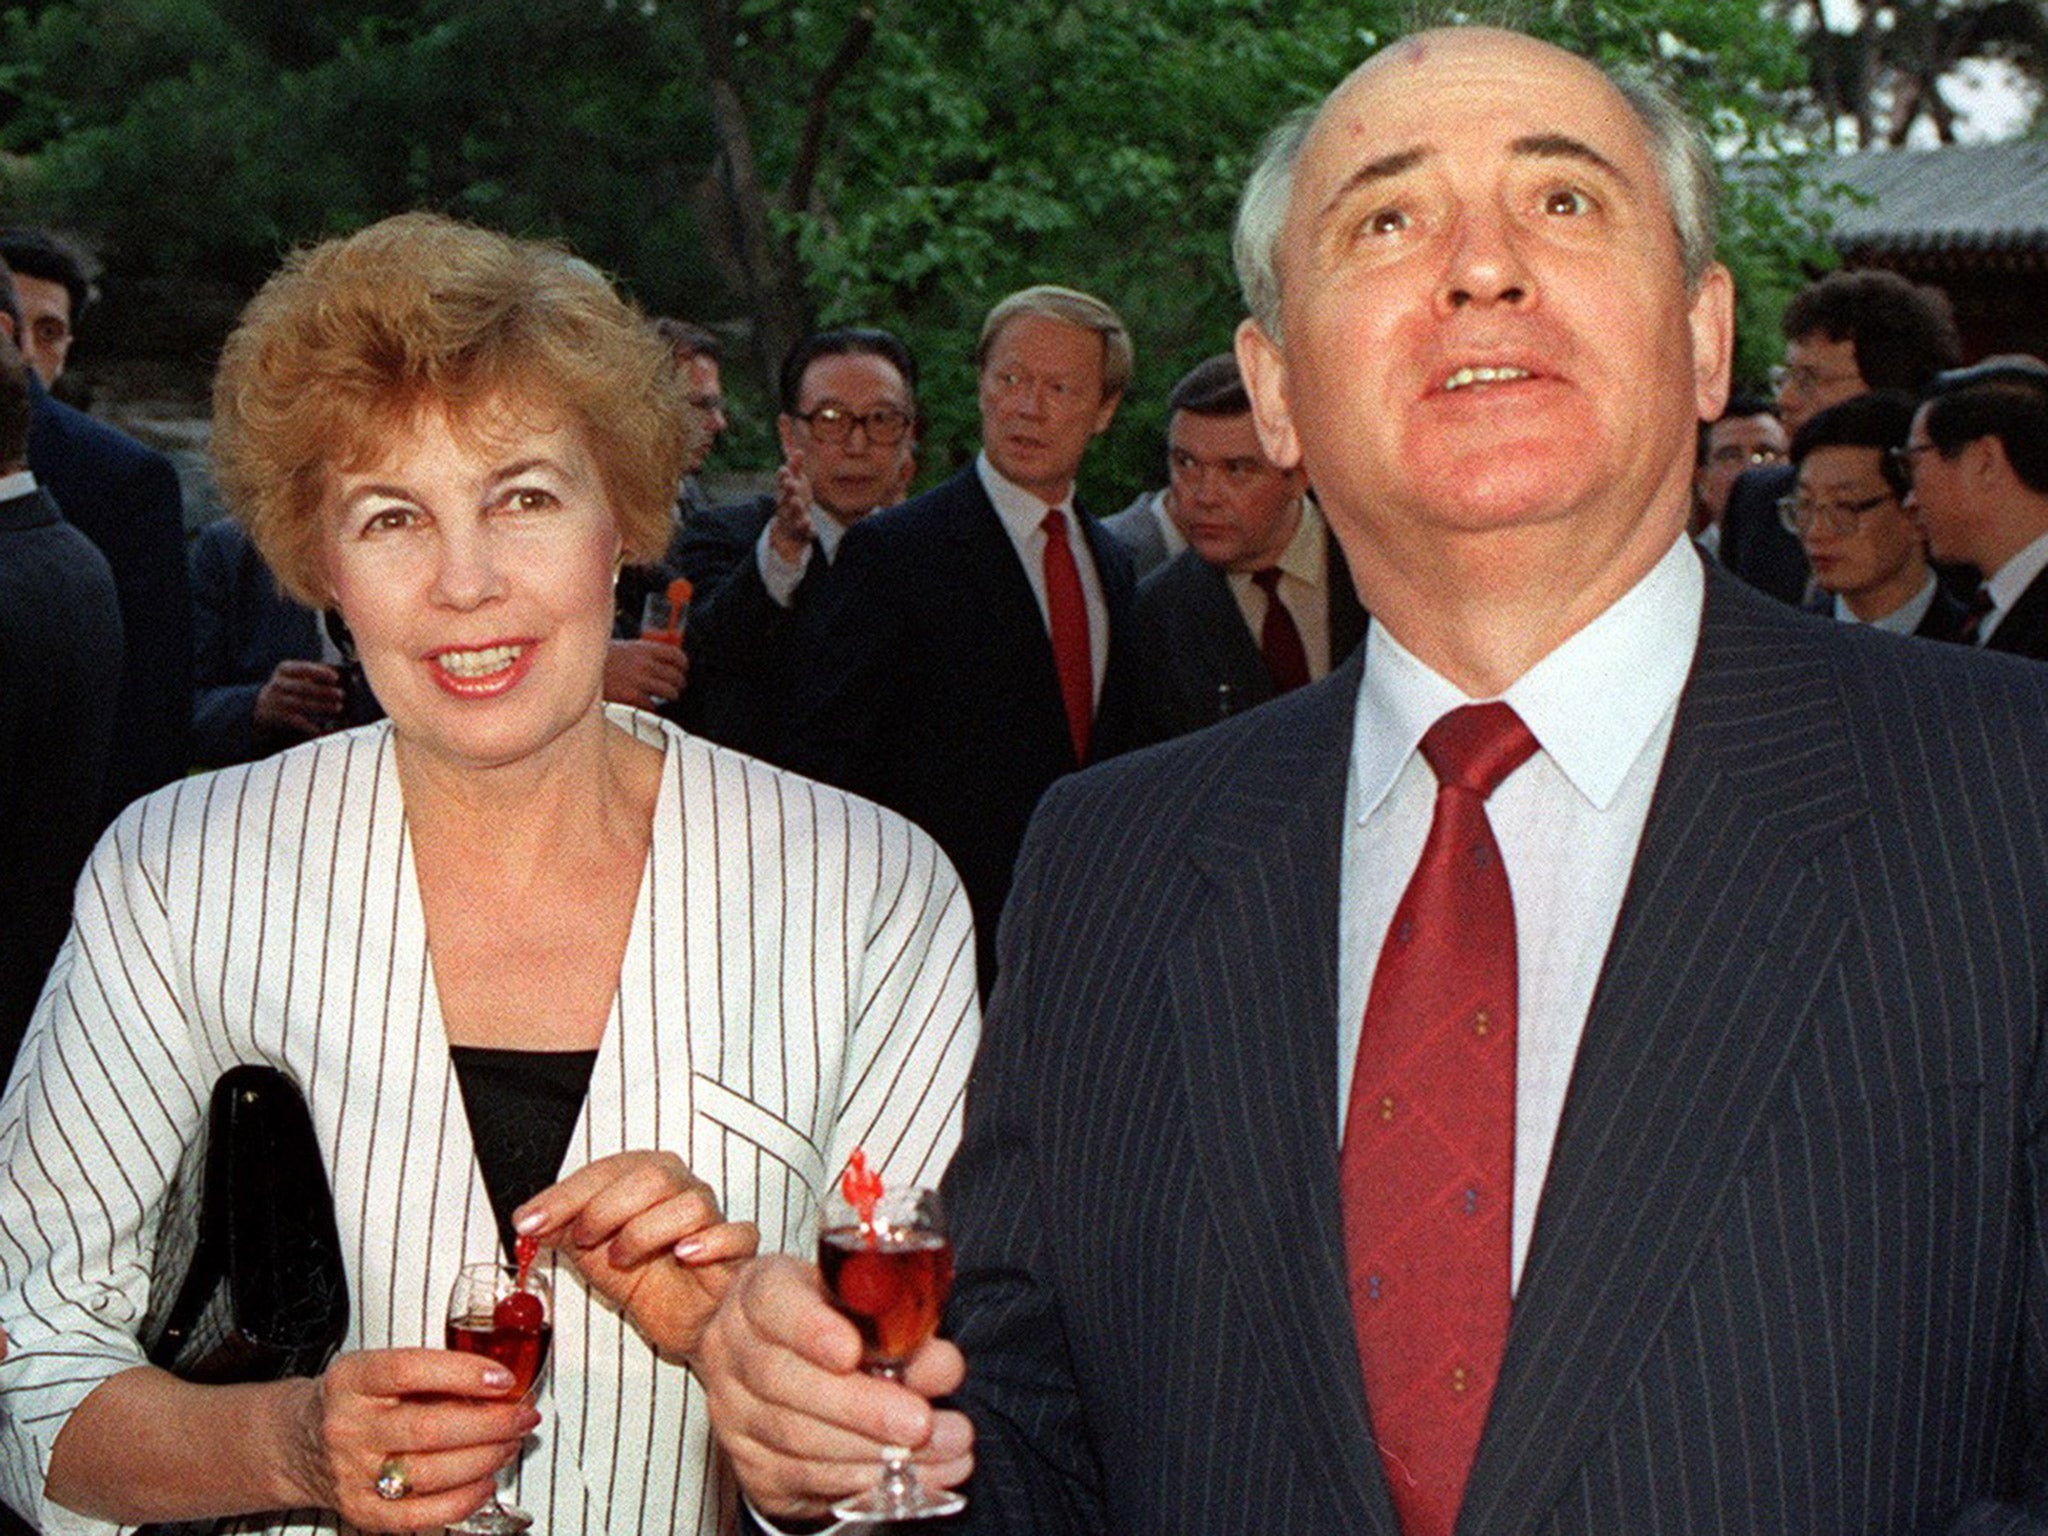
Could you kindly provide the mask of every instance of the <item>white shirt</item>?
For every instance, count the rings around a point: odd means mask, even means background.
[[[21,470],[0,477],[0,500],[9,500],[28,494],[36,489],[37,483],[31,471]]]
[[[1839,621],[1853,623],[1866,622],[1874,629],[1907,636],[1914,635],[1934,600],[1938,587],[1938,580],[1930,573],[1919,592],[1896,610],[1875,620],[1863,621],[1850,608],[1846,599],[1838,594],[1834,597],[1832,608],[1834,618]]]
[[[977,456],[975,471],[1011,539],[1050,632],[1050,615],[1044,576],[1045,533],[1041,525],[1049,506],[1030,491],[1009,481],[992,467],[984,451]],[[1068,541],[1078,570],[1088,619],[1094,692],[1098,702],[1106,671],[1109,641],[1109,617],[1094,559],[1070,497],[1060,505],[1068,528]]]
[[[814,501],[808,511],[815,539],[806,543],[799,558],[794,561],[786,560],[776,552],[770,536],[773,526],[773,517],[763,528],[756,545],[757,567],[769,596],[779,607],[792,608],[795,591],[807,570],[815,548],[829,566],[847,528]]]
[[[1301,635],[1312,681],[1321,679],[1330,669],[1328,551],[1323,519],[1312,500],[1303,497],[1295,532],[1274,564],[1282,572],[1277,592]],[[1256,646],[1262,639],[1268,601],[1266,593],[1254,584],[1251,572],[1227,572],[1228,583]]]
[[[1977,630],[1977,644],[1984,645],[2004,616],[2044,569],[2048,569],[2048,533],[2044,533],[2008,559],[1985,583],[1993,604]]]
[[[1652,570],[1601,615],[1534,666],[1502,695],[1536,736],[1540,751],[1495,791],[1487,806],[1514,898],[1518,957],[1518,1031],[1512,1279],[1518,1285],[1575,1056],[1667,748],[1679,694],[1696,648],[1705,589],[1700,557],[1682,536]],[[1342,864],[1339,950],[1338,1103],[1340,1140],[1366,1003],[1383,938],[1424,844],[1435,802],[1435,776],[1416,748],[1438,717],[1472,701],[1373,623],[1355,725]]]

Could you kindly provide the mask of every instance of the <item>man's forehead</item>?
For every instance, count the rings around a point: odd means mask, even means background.
[[[1395,173],[1428,156],[1432,130],[1481,124],[1498,127],[1505,142],[1525,149],[1536,144],[1586,145],[1605,158],[1634,151],[1643,139],[1621,94],[1597,68],[1569,52],[1518,33],[1475,27],[1425,32],[1390,45],[1359,66],[1326,100],[1303,148],[1303,166],[1314,164],[1324,177],[1348,173],[1359,164],[1381,164]],[[1616,126],[1633,142],[1615,141]]]

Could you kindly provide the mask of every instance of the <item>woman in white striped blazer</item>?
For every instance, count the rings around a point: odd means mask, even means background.
[[[704,743],[599,697],[617,564],[661,551],[688,420],[662,347],[594,271],[555,250],[412,214],[296,256],[250,305],[216,384],[215,457],[225,493],[292,596],[342,611],[388,721],[168,788],[130,807],[100,845],[81,884],[75,919],[0,1109],[0,1308],[13,1348],[0,1372],[0,1493],[48,1531],[96,1532],[142,1521],[235,1515],[247,1530],[428,1529],[479,1506],[501,1464],[516,1464],[512,1492],[551,1535],[729,1530],[735,1508],[686,1359],[702,1321],[752,1247],[806,1251],[822,1187],[857,1145],[893,1180],[933,1179],[951,1150],[977,1026],[971,927],[956,878],[927,836],[875,806]],[[197,1387],[145,1366],[135,1338],[150,1297],[158,1221],[219,1073],[239,1060],[280,1064],[305,1090],[328,1165],[351,1286],[350,1337],[320,1381]],[[553,1246],[557,1303],[551,1369],[531,1407],[488,1380],[489,1362],[436,1348],[455,1268],[495,1253],[515,1225]]]

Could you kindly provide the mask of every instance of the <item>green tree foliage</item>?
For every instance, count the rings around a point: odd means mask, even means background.
[[[558,236],[623,280],[647,306],[725,325],[739,341],[727,382],[748,409],[724,462],[770,463],[768,379],[783,340],[813,323],[872,322],[900,330],[927,368],[927,476],[960,462],[976,438],[970,351],[980,315],[1002,293],[1041,280],[1095,291],[1122,310],[1138,339],[1138,377],[1083,491],[1103,510],[1161,475],[1162,396],[1187,365],[1228,345],[1240,309],[1226,249],[1232,204],[1261,137],[1288,110],[1312,102],[1412,17],[1394,0],[864,0],[322,0],[45,0],[0,11],[0,200],[8,215],[67,225],[93,240],[114,278],[170,284],[198,273],[247,291],[287,247],[406,207],[431,206],[522,233]],[[1806,65],[1791,27],[1728,0],[1554,0],[1487,11],[1603,59],[1646,66],[1712,120],[1733,194],[1725,247],[1743,285],[1744,369],[1753,375],[1775,351],[1775,312],[1806,266],[1822,260],[1793,139]]]

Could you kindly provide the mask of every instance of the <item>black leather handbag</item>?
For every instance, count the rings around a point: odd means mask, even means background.
[[[158,1284],[141,1337],[149,1360],[189,1381],[204,1383],[252,1382],[319,1373],[339,1347],[350,1317],[346,1278],[324,1163],[305,1101],[290,1079],[272,1067],[244,1064],[224,1072],[212,1091],[195,1216],[189,1209],[191,1181],[183,1181],[166,1209],[159,1237]]]

